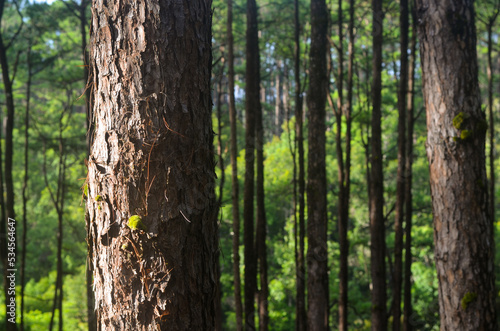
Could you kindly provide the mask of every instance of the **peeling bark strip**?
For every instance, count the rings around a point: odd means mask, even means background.
[[[91,222],[89,232],[93,255],[95,297],[99,330],[214,330],[216,275],[217,226],[214,188],[214,157],[212,146],[210,79],[211,63],[211,1],[142,0],[127,2],[94,0],[92,8],[91,41],[91,66],[93,78],[95,133],[88,168],[88,211]],[[135,231],[128,227],[128,219],[134,215],[141,216],[144,227],[138,222]]]
[[[419,27],[419,35],[428,130],[427,151],[430,167],[430,180],[433,204],[434,223],[435,256],[439,285],[439,297],[441,330],[497,330],[496,325],[493,256],[494,245],[492,241],[485,164],[485,134],[487,126],[481,107],[477,64],[473,1],[467,0],[454,0],[427,1],[417,0],[416,5]]]

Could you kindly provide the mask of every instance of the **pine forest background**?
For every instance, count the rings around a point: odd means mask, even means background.
[[[14,186],[14,206],[17,223],[18,264],[25,253],[24,284],[19,276],[17,280],[18,324],[20,320],[22,284],[24,293],[24,330],[45,330],[60,320],[58,310],[53,308],[59,253],[61,258],[63,293],[62,311],[64,330],[87,330],[87,319],[85,199],[86,155],[86,65],[83,56],[89,42],[90,4],[88,0],[41,2],[2,0],[1,36],[15,107],[13,133],[12,181]],[[297,189],[296,84],[294,29],[295,25],[294,2],[290,0],[258,0],[261,90],[264,130],[265,202],[267,222],[268,299],[269,325],[271,330],[293,330],[295,326],[296,302]],[[368,191],[371,127],[372,13],[369,1],[356,0],[354,8],[354,46],[350,198],[348,232],[349,243],[348,322],[349,330],[370,330],[370,232]],[[415,58],[412,207],[412,322],[417,330],[439,330],[437,279],[434,265],[432,212],[427,159],[425,154],[426,124],[419,57],[408,48],[408,55]],[[228,84],[227,47],[227,1],[213,0],[213,129],[216,134],[214,149],[217,155],[218,197],[220,201],[220,270],[222,325],[225,330],[236,330],[235,301],[233,287],[232,242],[233,232]],[[337,329],[338,318],[339,278],[338,196],[339,190],[336,136],[339,130],[345,140],[346,125],[344,117],[336,117],[339,81],[343,79],[346,96],[348,44],[349,1],[341,1],[343,14],[339,16],[339,2],[329,0],[329,90],[326,140],[330,328]],[[384,1],[382,97],[382,145],[383,157],[388,298],[392,298],[395,238],[394,230],[398,157],[398,90],[400,59],[399,1]],[[487,120],[499,122],[500,68],[498,21],[499,1],[476,0],[477,53],[484,111],[488,110],[488,90],[492,90],[493,118]],[[245,117],[245,53],[246,1],[235,0],[233,4],[238,163],[241,221],[243,216]],[[308,84],[308,61],[310,41],[309,1],[299,0],[300,47],[300,92],[304,97]],[[3,83],[0,93],[1,113],[1,149],[5,151],[7,100]],[[500,230],[498,199],[500,192],[496,185],[495,237],[499,242]],[[494,125],[493,147],[488,139],[486,147],[489,165],[490,149],[495,147],[500,137],[499,125]],[[0,329],[5,329],[5,303],[3,290],[0,294]],[[240,235],[240,271],[243,276],[243,230]],[[496,274],[500,276],[500,250],[496,247]],[[491,36],[491,69],[488,60],[488,30]],[[304,101],[305,137],[307,137],[308,110]],[[498,153],[494,153],[494,172],[499,172]],[[343,74],[339,77],[340,51],[343,55]],[[62,246],[58,247],[58,234],[62,235]],[[3,169],[7,159],[1,153]],[[500,312],[500,295],[496,305]]]

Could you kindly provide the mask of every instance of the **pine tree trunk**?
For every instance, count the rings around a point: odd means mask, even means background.
[[[257,109],[261,107],[259,98],[260,88],[260,71],[257,16],[257,6],[255,0],[247,0],[246,61],[246,77],[245,98],[246,120],[246,140],[245,159],[246,167],[245,171],[244,204],[244,236],[245,280],[245,330],[255,330],[255,297],[257,289],[257,257],[255,253],[254,228],[254,184],[255,142]]]
[[[27,235],[28,230],[27,225],[27,206],[28,198],[27,194],[29,175],[29,125],[31,93],[32,78],[33,76],[31,59],[32,47],[32,41],[30,38],[26,58],[27,72],[28,76],[26,86],[26,97],[24,139],[24,177],[22,191],[22,220],[23,224],[22,239],[22,250],[20,272],[21,277],[20,281],[21,287],[20,295],[21,299],[20,310],[20,330],[24,331],[24,320],[25,298],[25,285],[26,273],[25,274],[26,265]]]
[[[372,127],[371,150],[371,177],[369,182],[370,188],[370,193],[369,197],[370,205],[371,259],[372,293],[372,303],[371,312],[372,330],[387,330],[386,301],[386,280],[385,259],[386,253],[384,217],[383,210],[384,206],[383,187],[383,171],[381,137],[381,92],[382,86],[381,82],[382,62],[383,23],[382,0],[372,0],[373,22],[372,20],[373,53],[372,72],[373,70],[372,93]]]
[[[210,86],[211,66],[211,1],[161,1],[145,2],[141,0],[128,4],[114,1],[93,3],[91,62],[94,100],[93,107],[96,128],[88,168],[88,194],[87,207],[90,219],[90,240],[92,247],[96,306],[98,326],[103,330],[147,330],[151,329],[194,330],[211,330],[215,328],[216,263],[218,243],[217,234],[217,209],[214,191],[215,180]],[[129,225],[131,216],[140,216],[144,225],[135,228]]]
[[[256,193],[257,211],[256,234],[256,249],[258,261],[260,288],[258,292],[258,304],[259,326],[259,331],[264,331],[268,330],[269,319],[268,310],[268,297],[269,293],[267,273],[267,250],[266,243],[267,223],[265,211],[264,169],[264,134],[262,114],[262,107],[256,107],[256,138],[257,186]]]
[[[303,129],[303,100],[301,87],[300,70],[300,61],[301,57],[300,42],[299,0],[294,0],[294,14],[295,18],[294,27],[295,56],[294,60],[295,80],[295,108],[296,130],[296,138],[298,154],[298,238],[296,246],[296,331],[305,331],[307,326],[307,319],[305,299],[306,276],[305,261],[305,183]]]
[[[495,297],[495,283],[491,218],[489,207],[485,160],[485,136],[487,125],[481,106],[476,49],[476,37],[473,2],[465,0],[424,1],[418,0],[417,7],[421,59],[422,63],[424,97],[426,106],[428,135],[426,147],[430,170],[430,181],[434,219],[435,258],[439,285],[440,330],[496,330]]]
[[[310,63],[310,81],[307,99],[309,111],[309,130],[308,139],[309,143],[308,162],[307,200],[308,206],[308,250],[307,254],[308,276],[307,282],[308,294],[308,331],[328,330],[328,277],[327,254],[327,228],[326,195],[325,144],[325,110],[327,86],[327,65],[326,61],[328,16],[325,0],[311,0],[311,30]]]
[[[406,162],[405,169],[406,173],[405,180],[405,249],[404,276],[403,284],[404,288],[404,313],[403,331],[412,331],[412,325],[410,318],[412,314],[412,299],[411,290],[412,286],[411,277],[412,253],[412,215],[413,211],[412,196],[412,174],[413,152],[414,113],[415,77],[416,49],[416,26],[414,5],[411,7],[412,19],[411,54],[408,66],[409,77],[408,84],[407,107],[407,131]]]
[[[408,72],[408,56],[407,52],[408,46],[408,33],[409,25],[408,0],[400,0],[400,71],[398,93],[398,156],[397,179],[395,217],[394,229],[395,235],[394,258],[393,295],[393,300],[392,304],[393,310],[393,331],[401,331],[401,304],[403,273],[403,224],[404,216],[405,198],[406,136],[406,122],[407,104],[406,100],[407,96]]]
[[[237,119],[235,105],[235,98],[234,91],[235,87],[234,76],[234,44],[232,28],[232,6],[233,0],[228,0],[227,27],[228,49],[228,63],[229,105],[230,131],[230,156],[232,172],[231,174],[232,184],[233,230],[232,250],[233,258],[234,293],[236,316],[236,331],[242,331],[242,308],[241,291],[240,266],[239,244],[240,240],[240,226],[239,203],[239,184],[238,179],[237,156],[238,152],[237,147]]]

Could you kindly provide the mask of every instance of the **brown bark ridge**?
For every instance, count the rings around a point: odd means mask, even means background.
[[[211,1],[137,1],[124,3],[116,1],[103,2],[95,0],[92,7],[91,39],[91,70],[93,81],[95,134],[88,166],[88,194],[87,207],[90,219],[90,232],[98,330],[213,330],[215,326],[215,300],[217,281],[217,208],[214,191],[215,179],[210,87],[211,65]],[[127,224],[132,216],[140,216],[144,225],[134,229]]]
[[[296,129],[296,139],[298,154],[298,239],[295,233],[296,259],[296,331],[305,331],[307,326],[307,318],[305,298],[306,279],[305,258],[304,259],[305,251],[305,174],[303,124],[303,101],[300,74],[300,61],[301,57],[300,40],[300,35],[299,4],[298,0],[294,0],[294,32],[295,54],[294,62],[295,78],[295,107]]]
[[[476,50],[476,37],[473,1],[463,0],[424,1],[418,0],[416,4],[423,76],[424,98],[426,107],[428,135],[426,148],[429,162],[434,224],[435,258],[439,285],[440,329],[445,330],[497,330],[495,300],[493,255],[494,245],[492,241],[485,163],[485,136],[487,125],[481,107]]]
[[[255,135],[256,117],[257,109],[261,106],[259,97],[260,89],[260,70],[258,38],[257,5],[255,0],[247,0],[246,61],[246,73],[245,100],[246,120],[245,127],[246,131],[245,136],[245,171],[244,194],[244,260],[245,258],[244,292],[245,330],[255,330],[255,296],[257,289],[257,258],[255,253],[254,230],[254,191]]]
[[[309,112],[309,126],[308,139],[309,143],[308,160],[307,205],[308,215],[308,243],[307,260],[308,272],[307,276],[308,326],[308,331],[326,330],[328,326],[328,282],[326,193],[325,146],[325,110],[327,86],[327,65],[326,61],[328,20],[325,0],[311,0],[311,35],[310,58],[310,82],[307,97]]]
[[[381,94],[382,86],[381,82],[382,60],[383,24],[382,0],[372,0],[373,22],[372,21],[373,55],[372,70],[373,74],[372,87],[372,120],[371,157],[371,177],[369,182],[370,190],[369,198],[370,204],[371,260],[372,292],[372,305],[371,312],[372,330],[387,330],[386,303],[386,281],[385,258],[386,254],[385,233],[384,217],[383,210],[384,205],[383,188],[383,171],[381,137]]]
[[[233,20],[232,9],[233,0],[228,0],[227,27],[227,31],[228,55],[227,59],[228,63],[228,82],[230,130],[230,158],[232,171],[231,176],[232,183],[233,233],[232,247],[233,261],[234,293],[235,301],[236,327],[237,331],[242,331],[242,307],[241,290],[240,265],[239,245],[240,241],[240,227],[239,204],[239,186],[237,164],[237,121],[234,90],[235,90],[234,65],[234,41],[232,29],[232,24]]]
[[[408,37],[409,23],[408,0],[400,0],[400,17],[399,21],[400,29],[400,71],[398,91],[398,155],[397,178],[396,196],[395,217],[394,229],[395,235],[394,258],[393,291],[392,311],[393,319],[393,330],[397,331],[401,330],[401,306],[403,274],[403,224],[404,218],[405,198],[406,154],[406,121],[407,105],[408,67]]]
[[[412,174],[413,152],[414,113],[414,94],[415,90],[414,86],[415,76],[416,50],[416,27],[414,6],[411,6],[412,22],[411,49],[411,53],[408,65],[408,74],[409,76],[407,90],[407,131],[405,169],[406,173],[405,178],[405,246],[404,272],[403,285],[404,289],[403,322],[403,330],[408,331],[412,331],[412,325],[410,319],[412,312],[412,299],[411,290],[412,286],[411,277],[412,253],[412,236],[411,232],[412,228],[412,215],[413,211],[412,198]]]

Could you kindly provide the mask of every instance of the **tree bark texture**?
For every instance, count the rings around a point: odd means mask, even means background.
[[[244,199],[244,253],[245,265],[244,288],[245,330],[255,330],[255,296],[257,289],[257,258],[255,250],[254,231],[254,188],[255,140],[256,114],[261,106],[259,97],[260,89],[260,72],[257,13],[258,13],[257,5],[255,0],[247,0],[246,59],[246,75],[245,98],[246,121],[245,126],[246,131],[245,136],[245,166]]]
[[[327,86],[327,64],[326,60],[327,44],[327,34],[328,20],[325,0],[311,0],[311,35],[310,58],[310,81],[307,100],[309,111],[309,130],[308,137],[309,145],[307,194],[308,226],[308,250],[307,255],[308,277],[307,281],[308,297],[308,331],[326,330],[328,326],[328,283],[326,193],[325,146],[325,110]]]
[[[232,171],[231,176],[232,181],[233,235],[232,245],[233,263],[234,291],[235,303],[236,323],[237,331],[242,331],[242,307],[241,290],[240,265],[239,245],[240,239],[239,193],[239,186],[237,164],[237,156],[238,152],[237,143],[237,121],[234,90],[235,90],[234,55],[234,41],[232,29],[232,24],[233,20],[232,9],[233,0],[228,0],[227,26],[228,60],[228,82],[230,130],[230,158]]]
[[[372,68],[373,75],[372,86],[372,127],[371,150],[371,177],[369,182],[370,192],[369,196],[370,206],[371,258],[372,294],[372,308],[371,310],[372,330],[387,330],[386,303],[386,281],[385,258],[386,254],[385,233],[384,217],[383,210],[384,206],[383,187],[383,171],[381,137],[381,94],[382,86],[381,81],[382,61],[383,23],[382,0],[372,0],[372,20],[373,55]]]
[[[496,330],[495,299],[496,295],[494,287],[495,280],[493,258],[494,244],[492,240],[485,163],[485,136],[487,125],[481,107],[476,50],[476,37],[473,2],[469,0],[449,1],[429,1],[417,0],[417,9],[425,104],[427,113],[427,154],[429,162],[434,221],[435,259],[439,284],[440,330]]]
[[[90,219],[90,235],[98,326],[99,330],[213,330],[215,326],[215,301],[217,281],[217,209],[214,191],[215,180],[210,86],[211,66],[211,1],[142,1],[127,2],[94,0],[92,8],[91,41],[91,71],[93,82],[95,134],[88,166],[88,194],[87,207]],[[131,216],[140,216],[145,227],[134,229],[127,225]]]

